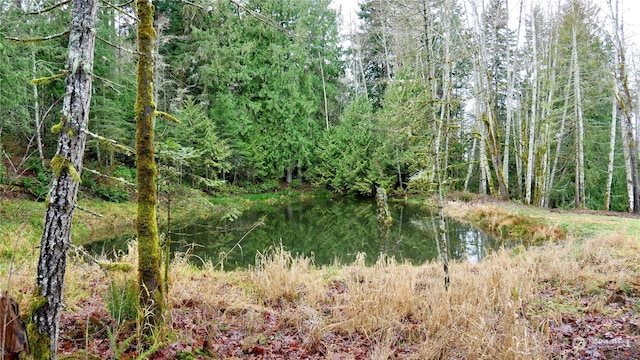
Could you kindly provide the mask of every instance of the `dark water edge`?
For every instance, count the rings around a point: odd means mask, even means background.
[[[217,265],[222,261],[225,271],[255,265],[256,254],[283,249],[297,255],[311,257],[317,266],[352,263],[358,253],[364,253],[367,265],[375,263],[381,253],[394,257],[398,261],[419,264],[439,258],[439,250],[434,231],[436,220],[428,210],[420,206],[401,203],[390,203],[390,209],[394,222],[386,237],[379,236],[377,228],[375,203],[371,200],[340,198],[336,199],[314,199],[284,206],[262,204],[245,211],[234,221],[212,218],[197,222],[181,228],[172,230],[171,241],[172,252],[188,253],[191,263],[199,265],[208,260]],[[499,245],[495,239],[480,230],[452,219],[447,219],[450,258],[478,262]],[[132,236],[86,245],[86,249],[93,253],[111,254],[122,252]]]

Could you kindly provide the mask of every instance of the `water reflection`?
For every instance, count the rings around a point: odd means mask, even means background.
[[[379,238],[377,231],[376,208],[375,202],[355,199],[316,199],[312,202],[303,202],[281,207],[273,206],[260,206],[245,212],[233,222],[221,220],[217,218],[199,222],[172,232],[173,251],[190,251],[196,263],[203,259],[217,263],[224,257],[224,270],[253,265],[258,252],[262,253],[281,246],[292,253],[312,257],[316,265],[352,262],[358,253],[365,253],[367,264],[373,264],[381,253],[393,256],[399,261],[407,261],[418,264],[438,258],[438,250],[435,235],[436,222],[428,211],[418,206],[391,203],[390,208],[394,222],[386,236]],[[447,224],[450,258],[463,259],[478,263],[495,245],[495,240],[483,232],[449,218]],[[93,244],[98,249],[109,248],[113,245]]]

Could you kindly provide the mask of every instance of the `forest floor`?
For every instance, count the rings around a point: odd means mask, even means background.
[[[225,272],[206,267],[196,268],[189,264],[189,253],[175,258],[169,269],[168,313],[155,346],[145,351],[138,347],[136,281],[137,250],[134,243],[118,261],[132,265],[107,271],[72,252],[68,266],[59,353],[59,359],[481,359],[640,359],[640,218],[626,214],[577,211],[550,211],[509,203],[484,201],[460,202],[448,202],[446,213],[499,234],[515,236],[526,234],[538,240],[530,244],[497,251],[477,265],[461,260],[449,264],[451,283],[445,290],[443,266],[437,262],[416,266],[382,257],[374,266],[365,266],[363,256],[350,265],[315,267],[311,258],[296,258],[284,250],[259,255],[255,268]],[[24,314],[33,290],[37,259],[37,248],[40,207],[22,203],[18,210],[18,199],[1,200],[0,243],[0,285],[18,299]],[[107,221],[92,223],[78,212],[80,225],[76,237],[111,231],[113,224],[132,224],[132,204],[102,207]],[[15,218],[21,212],[27,219]]]

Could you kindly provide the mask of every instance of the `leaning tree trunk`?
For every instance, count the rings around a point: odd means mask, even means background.
[[[143,323],[142,331],[148,346],[154,331],[162,322],[163,307],[164,302],[161,277],[161,255],[156,217],[157,193],[157,169],[155,160],[154,131],[156,111],[153,95],[153,78],[154,60],[153,55],[155,32],[153,25],[154,7],[149,0],[138,0],[136,3],[139,22],[138,29],[137,95],[134,110],[136,122],[136,142],[138,189],[137,212],[137,234],[139,258],[138,263],[138,282],[140,289],[140,304],[142,309]]]
[[[53,177],[48,198],[44,229],[41,242],[36,284],[31,322],[28,327],[33,352],[35,359],[55,359],[58,346],[59,328],[59,321],[64,285],[64,280],[67,252],[70,239],[70,233],[82,166],[86,139],[86,128],[88,123],[92,84],[92,77],[96,28],[97,1],[91,0],[78,0],[73,2],[72,15],[69,38],[69,52],[67,64],[66,94],[64,98],[61,122],[52,129],[59,134],[57,153],[51,161]]]

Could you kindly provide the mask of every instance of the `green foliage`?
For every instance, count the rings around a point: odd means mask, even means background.
[[[95,194],[101,198],[107,201],[118,203],[129,201],[131,197],[129,192],[125,190],[120,189],[116,187],[110,186],[98,185],[95,189]]]
[[[51,173],[45,169],[39,159],[35,158],[29,158],[25,164],[27,170],[31,176],[24,176],[19,178],[20,183],[24,189],[35,197],[39,201],[43,201],[45,200],[49,190],[51,179]]]
[[[113,171],[112,176],[117,178],[121,178],[127,181],[128,182],[134,183],[136,180],[136,169],[133,167],[129,167],[122,165],[117,165]]]
[[[231,151],[226,141],[220,138],[217,133],[215,123],[207,116],[202,104],[197,102],[191,97],[187,97],[179,113],[182,123],[166,129],[167,134],[165,142],[159,147],[159,154],[164,167],[163,172],[167,172],[177,179],[190,179],[193,186],[199,186],[203,189],[216,188],[222,184],[216,181],[220,174],[231,169],[231,165],[228,161]]]
[[[109,292],[106,297],[108,310],[111,318],[115,319],[119,325],[128,321],[132,321],[137,319],[139,309],[137,284],[133,281],[127,280],[122,281],[112,280],[109,288]]]
[[[325,186],[341,193],[352,193],[366,195],[371,195],[376,186],[390,187],[395,182],[390,160],[382,149],[382,138],[381,133],[377,132],[377,123],[371,103],[366,98],[359,98],[351,104],[345,113],[340,124],[323,133],[318,149],[320,161],[314,168],[309,170],[308,176],[316,186]]]
[[[286,30],[275,28],[252,16],[247,16],[231,3],[218,2],[206,13],[193,9],[181,8],[182,19],[175,19],[176,9],[166,7],[172,19],[171,29],[175,30],[178,23],[189,29],[189,41],[181,45],[167,46],[167,50],[180,62],[180,74],[175,77],[185,79],[185,88],[190,88],[209,109],[208,114],[217,127],[207,124],[204,130],[216,131],[220,138],[228,139],[228,152],[206,148],[219,142],[205,140],[205,148],[179,140],[179,144],[207,151],[201,158],[210,162],[203,167],[223,174],[233,170],[233,180],[253,183],[257,181],[282,179],[286,172],[302,172],[312,167],[317,159],[315,152],[320,130],[325,124],[322,88],[323,73],[329,101],[337,105],[338,81],[341,66],[337,30],[337,13],[328,7],[330,1],[294,1],[252,0],[243,4],[248,9],[257,11],[278,24],[282,24]],[[330,115],[334,115],[338,106],[329,106]],[[179,118],[184,122],[190,117],[180,113]],[[181,112],[189,113],[189,103]],[[189,52],[192,56],[184,57]]]

